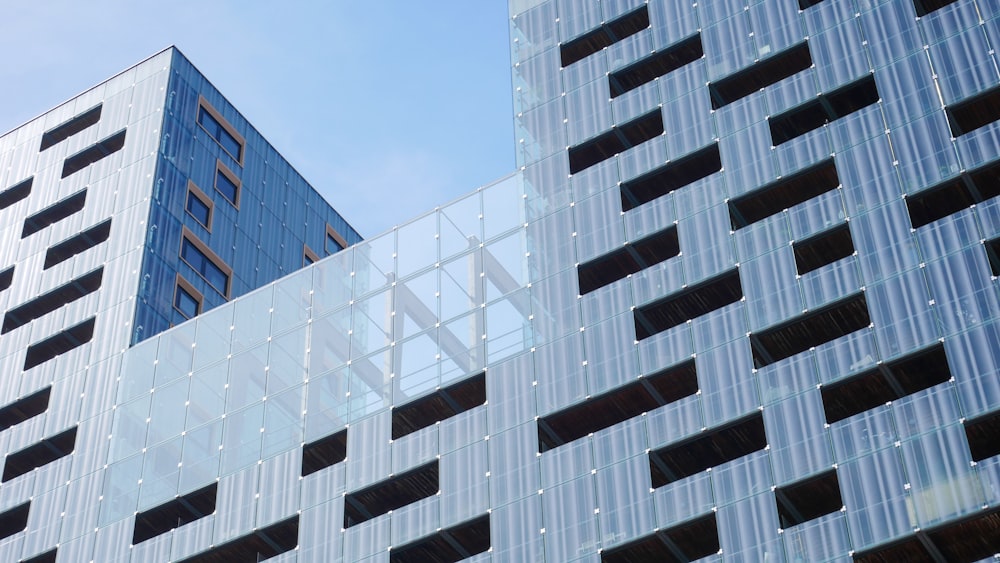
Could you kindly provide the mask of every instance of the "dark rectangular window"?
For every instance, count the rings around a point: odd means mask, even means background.
[[[0,540],[11,536],[26,529],[30,506],[30,501],[8,510],[0,514]]]
[[[564,43],[560,46],[561,64],[565,67],[645,29],[650,25],[646,4],[639,8],[602,25],[574,39]]]
[[[42,390],[20,399],[0,409],[0,431],[5,430],[20,423],[30,419],[44,412],[48,408],[50,396],[51,387],[47,387]]]
[[[669,329],[738,301],[744,296],[737,268],[718,276],[697,284],[681,291],[638,308],[634,310],[636,338],[640,340]]]
[[[272,525],[258,529],[253,532],[194,556],[178,562],[179,563],[257,563],[294,550],[298,545],[299,517],[297,515]]]
[[[906,202],[911,224],[915,229],[965,209],[974,204],[983,202],[1000,194],[1000,161],[995,161],[986,165],[960,175],[906,197]]]
[[[0,272],[0,291],[6,290],[12,285],[14,269],[14,266],[11,266],[1,271]]]
[[[852,255],[855,251],[848,223],[846,222],[801,241],[796,241],[792,246],[798,274],[802,275]]]
[[[728,203],[731,222],[734,230],[745,227],[837,188],[840,184],[839,178],[834,159],[830,158],[744,194],[733,198]]]
[[[0,210],[5,209],[22,200],[28,197],[31,191],[33,183],[33,176],[11,187],[6,189],[0,193]]]
[[[542,453],[640,415],[685,397],[695,394],[699,388],[694,360],[693,359],[644,377],[607,393],[537,419],[539,446],[539,452]]]
[[[98,290],[101,286],[103,278],[103,266],[85,275],[77,278],[7,312],[5,316],[0,334],[5,334],[37,319]]]
[[[830,470],[823,473],[792,484],[776,488],[775,495],[781,528],[788,528],[840,510],[843,506],[836,470]]]
[[[420,500],[434,495],[440,490],[438,461],[427,464],[361,490],[345,495],[344,529],[359,524]]]
[[[86,201],[87,190],[83,189],[73,195],[66,198],[26,218],[23,225],[21,236],[22,239],[35,233],[82,210]]]
[[[221,162],[217,162],[216,175],[214,187],[228,202],[237,207],[239,203],[240,181],[233,172],[224,166]]]
[[[150,509],[136,514],[133,534],[132,545],[137,544],[209,515],[215,511],[217,490],[217,483],[211,485],[184,495],[178,496],[172,500]]]
[[[938,344],[932,347],[884,364],[845,379],[823,386],[821,391],[826,421],[831,424],[941,383],[948,381],[951,377],[943,345]]]
[[[486,403],[486,377],[485,372],[466,379],[406,404],[392,408],[392,436],[394,440]]]
[[[995,411],[984,416],[964,422],[964,427],[968,441],[973,461],[977,462],[1000,454],[1000,411]]]
[[[30,345],[27,350],[24,367],[25,371],[85,344],[92,340],[96,317],[93,317],[87,320],[37,343]]]
[[[896,541],[854,554],[852,559],[857,563],[879,563],[892,562],[943,561],[951,563],[992,560],[995,553],[1000,553],[1000,508],[994,507],[974,513],[971,516],[930,528],[917,528],[916,533]]]
[[[198,188],[193,182],[189,181],[185,204],[185,209],[187,213],[206,229],[211,230],[211,223],[213,207],[213,203],[211,199]]]
[[[801,10],[805,10],[808,8],[818,4],[824,0],[798,0],[799,8]]]
[[[108,240],[110,234],[111,218],[49,248],[44,259],[43,269],[48,269],[72,257]]]
[[[864,294],[857,293],[842,300],[798,316],[784,323],[750,335],[755,367],[760,368],[792,356],[869,326],[871,323]]]
[[[43,134],[39,151],[43,151],[68,138],[98,123],[100,119],[102,110],[102,103],[95,107],[51,129]]]
[[[701,559],[718,553],[720,545],[715,513],[708,514],[657,532],[624,545],[603,550],[601,557],[602,563],[684,563]]]
[[[622,183],[620,187],[623,212],[627,211],[716,173],[722,169],[721,158],[717,143],[713,144],[662,166],[646,174]]]
[[[953,137],[957,137],[994,122],[1000,119],[1000,85],[945,107]]]
[[[220,114],[203,99],[201,99],[197,119],[200,126],[238,163],[242,163],[244,141],[230,124],[224,120]]]
[[[188,319],[195,317],[200,313],[203,299],[203,296],[186,280],[178,274],[175,286],[174,303],[174,308]]]
[[[874,77],[869,75],[831,92],[817,96],[817,98],[769,119],[769,127],[771,132],[773,145],[777,146],[818,128],[826,124],[877,102],[879,97]]]
[[[719,109],[811,67],[812,62],[807,42],[803,42],[781,52],[764,59],[738,72],[709,84],[709,88],[713,109]]]
[[[45,439],[38,443],[14,453],[10,454],[5,458],[2,482],[7,482],[24,474],[62,458],[73,453],[78,428],[74,427],[57,435]]]
[[[914,0],[914,6],[918,17],[922,17],[934,11],[949,5],[957,1],[958,0]]]
[[[207,248],[185,231],[182,241],[180,257],[186,263],[200,275],[223,296],[227,296],[229,291],[230,271],[227,266],[223,266],[221,260],[206,253]]]
[[[480,517],[437,532],[432,535],[398,547],[393,547],[389,554],[389,563],[456,563],[489,550],[491,546],[490,519],[488,514]]]
[[[680,251],[676,227],[672,226],[655,234],[626,245],[622,248],[578,266],[578,278],[580,295],[586,294],[678,255]]]
[[[325,250],[327,254],[333,254],[346,248],[348,244],[341,234],[329,224],[327,224],[326,229]]]
[[[734,460],[765,448],[767,443],[762,415],[758,412],[727,425],[704,432],[693,438],[652,451],[648,454],[653,488],[658,488],[708,469]]]
[[[610,74],[609,79],[611,98],[616,97],[641,86],[697,60],[703,56],[700,34],[696,34]]]
[[[30,558],[20,560],[20,563],[56,563],[57,557],[57,548],[50,549],[51,550]]]
[[[123,148],[127,131],[123,130],[65,159],[61,177],[64,178],[97,162],[117,152]]]
[[[301,474],[303,477],[332,466],[346,459],[347,451],[347,428],[310,443],[303,445]]]
[[[661,111],[659,108],[626,123],[614,127],[610,130],[578,145],[568,149],[570,168],[570,173],[574,174],[586,169],[628,149],[661,135],[664,131]]]

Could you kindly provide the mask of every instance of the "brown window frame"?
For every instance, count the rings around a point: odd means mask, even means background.
[[[171,304],[173,309],[177,311],[184,317],[189,319],[194,317],[190,317],[176,305],[177,301],[177,292],[181,289],[197,301],[197,309],[194,316],[200,315],[203,309],[204,295],[198,290],[178,272],[175,279],[175,286],[173,298]]]
[[[223,198],[227,202],[237,209],[239,209],[239,205],[242,188],[242,184],[240,178],[220,160],[217,158],[215,173],[213,177],[213,187]],[[223,191],[219,189],[217,180],[220,173],[226,176],[236,187],[235,201],[231,201],[227,195]]]
[[[204,227],[209,232],[211,232],[212,220],[214,216],[214,202],[210,196],[203,191],[190,179],[188,182],[188,192],[185,197],[184,205],[185,213],[194,218],[196,222]],[[193,194],[199,200],[208,207],[208,215],[207,224],[203,224],[200,219],[189,211],[186,198]]]
[[[302,266],[304,267],[310,265],[319,261],[320,259],[316,252],[311,249],[307,244],[303,244],[303,259]]]
[[[222,150],[236,161],[239,166],[243,167],[243,160],[246,150],[246,140],[203,96],[199,96],[199,101],[195,116],[195,123],[215,142],[219,145]],[[210,114],[237,142],[241,146],[239,155],[232,155],[224,146],[221,142],[217,139],[199,122],[198,117],[202,108]]]
[[[179,242],[178,251],[178,256],[181,261],[189,267],[211,287],[220,293],[227,301],[230,297],[230,292],[232,284],[233,271],[231,267],[215,253],[188,228],[185,226],[182,231],[182,236]],[[216,287],[204,276],[200,273],[196,267],[183,258],[183,244],[185,239],[189,241],[198,250],[227,276],[227,284],[223,291]]]
[[[329,256],[341,250],[348,248],[349,245],[345,238],[333,227],[328,222],[326,225],[326,233],[327,239],[324,239],[324,249]],[[331,251],[328,244],[328,238],[331,238],[343,248],[335,251]]]

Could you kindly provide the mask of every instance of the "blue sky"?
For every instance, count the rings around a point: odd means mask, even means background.
[[[154,2],[130,0],[47,0],[39,2],[9,2],[0,21],[0,131],[6,132],[169,45],[176,44],[282,154],[367,238],[513,171],[514,167],[507,17],[505,0],[458,0],[359,2],[342,0],[273,2],[221,0]]]

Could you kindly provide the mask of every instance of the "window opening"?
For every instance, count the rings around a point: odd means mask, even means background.
[[[720,545],[715,513],[710,513],[696,519],[673,526],[624,545],[603,550],[601,556],[602,563],[684,563],[701,559],[718,553]]]
[[[672,226],[664,230],[626,245],[622,248],[578,266],[578,276],[580,295],[586,294],[678,255],[680,251],[676,227]]]
[[[361,490],[345,495],[344,529],[359,524],[420,500],[434,495],[440,490],[438,461],[427,464]]]
[[[38,443],[7,456],[5,460],[2,482],[6,482],[71,454],[75,447],[77,428],[74,427],[57,435],[45,439]]]
[[[750,335],[755,367],[760,368],[766,366],[867,327],[871,324],[864,293],[857,293],[844,299],[798,316],[784,323]]]
[[[626,123],[614,127],[610,130],[578,145],[568,149],[570,168],[570,173],[575,174],[629,149],[639,145],[662,134],[664,130],[661,109],[657,109]]]
[[[757,62],[746,68],[726,77],[709,84],[709,88],[713,109],[719,109],[805,70],[813,66],[807,42],[803,42],[781,52]]]
[[[637,339],[641,340],[660,332],[668,330],[687,321],[704,315],[738,301],[744,296],[737,268],[725,273],[643,306],[634,310],[634,319]]]
[[[326,229],[325,250],[327,254],[333,254],[341,250],[345,249],[348,245],[347,241],[331,225],[327,224]]]
[[[802,275],[820,268],[852,255],[855,251],[848,223],[846,222],[801,241],[796,241],[792,246],[798,274]]]
[[[983,202],[1000,194],[1000,160],[998,160],[950,179],[906,197],[907,208],[912,227],[916,229],[967,208],[974,204]]]
[[[489,514],[440,531],[432,535],[390,550],[389,558],[390,563],[456,563],[489,550],[491,546],[490,525]]]
[[[930,528],[918,528],[916,533],[885,545],[853,554],[854,561],[858,563],[881,563],[891,561],[930,561],[969,562],[987,560],[1000,551],[1000,508],[993,507],[988,510],[980,511],[968,517]]]
[[[306,476],[345,460],[347,453],[347,428],[310,443],[303,445],[301,476]]]
[[[27,350],[24,367],[25,371],[85,344],[92,340],[96,317],[91,318],[40,342],[30,345]]]
[[[696,34],[670,46],[664,50],[653,54],[610,74],[609,79],[611,97],[614,98],[639,87],[699,59],[703,56],[703,52],[700,34]]]
[[[292,551],[298,546],[299,516],[297,515],[272,525],[258,529],[251,533],[177,563],[256,563]]]
[[[56,563],[57,555],[57,548],[54,548],[49,551],[36,556],[32,557],[28,559],[24,559],[20,560],[20,563]]]
[[[191,233],[185,229],[182,238],[180,257],[186,263],[224,297],[228,295],[231,269]]]
[[[951,375],[943,345],[939,344],[932,347],[893,361],[880,364],[875,368],[822,387],[821,392],[826,421],[831,424],[920,391],[948,381]]]
[[[830,470],[819,475],[811,477],[802,481],[774,489],[781,528],[788,528],[840,510],[843,506],[836,470]]]
[[[214,513],[216,508],[217,482],[211,485],[175,498],[158,506],[136,514],[132,542],[133,546]]]
[[[0,409],[0,431],[5,430],[45,412],[49,404],[51,386],[46,388],[18,400]]]
[[[110,234],[111,218],[49,248],[44,259],[43,269],[48,269],[72,257],[108,240]]]
[[[43,151],[76,134],[98,123],[100,119],[102,110],[102,103],[94,107],[51,129],[43,134],[39,151]]]
[[[15,507],[0,514],[0,539],[4,539],[13,535],[26,529],[30,506],[30,502]]]
[[[631,383],[562,410],[537,419],[539,447],[541,453],[607,428],[696,393],[699,389],[694,359],[682,363],[643,377]]]
[[[486,377],[484,372],[405,404],[392,409],[392,436],[394,440],[486,403]]]
[[[217,161],[215,188],[229,203],[238,208],[239,206],[239,195],[241,183],[234,173],[227,168],[221,161]]]
[[[995,411],[984,416],[964,422],[964,427],[968,441],[973,461],[978,462],[988,458],[1000,455],[1000,411]]]
[[[188,281],[178,274],[176,278],[174,300],[174,308],[188,319],[195,317],[200,313],[203,301],[203,296]]]
[[[838,174],[833,157],[761,187],[731,199],[728,203],[731,221],[734,231],[745,227],[835,189],[840,185]]]
[[[627,211],[658,198],[680,188],[719,172],[722,168],[721,158],[717,143],[713,144],[662,166],[646,174],[622,183],[620,187],[623,212]]]
[[[37,232],[82,210],[85,205],[87,190],[83,189],[73,195],[66,198],[44,209],[25,219],[22,230],[21,237],[23,239]]]
[[[202,97],[199,101],[199,109],[197,119],[198,124],[219,144],[222,149],[238,163],[242,163],[244,145],[245,141],[227,121]]]
[[[653,488],[658,488],[708,469],[734,460],[765,448],[767,443],[762,415],[758,412],[732,423],[704,432],[693,438],[652,451],[648,454]]]
[[[28,178],[0,193],[0,210],[5,209],[22,200],[27,198],[31,191],[33,183],[33,177]]]
[[[127,131],[123,130],[65,159],[61,177],[64,178],[97,162],[117,152],[123,148]]]
[[[193,183],[189,179],[188,186],[188,190],[186,198],[185,207],[186,212],[198,222],[202,226],[210,231],[211,227],[213,204],[212,200]]]
[[[869,75],[831,92],[820,95],[815,99],[768,119],[773,145],[777,146],[863,108],[878,102],[879,96],[874,77]]]
[[[14,270],[14,266],[11,266],[1,271],[0,272],[0,291],[8,289],[12,284]]]
[[[561,63],[564,68],[617,42],[637,33],[650,26],[647,7],[645,4],[639,8],[602,25],[574,39],[564,43],[560,47]]]
[[[916,11],[916,15],[919,17],[925,16],[932,12],[947,6],[957,1],[958,0],[914,0],[914,7]]]
[[[102,285],[104,267],[102,266],[30,301],[10,310],[6,313],[0,334],[5,334],[29,323],[66,305],[97,291]]]

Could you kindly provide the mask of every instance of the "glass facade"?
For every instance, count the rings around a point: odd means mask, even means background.
[[[0,559],[51,561],[567,562],[704,561],[981,561],[1000,553],[1000,186],[997,3],[980,0],[673,2],[665,0],[512,0],[510,4],[518,171],[377,237],[358,242],[308,205],[276,207],[263,142],[178,55],[158,54],[151,85],[166,90],[162,146],[154,124],[141,175],[172,186],[135,212],[152,227],[119,244],[131,262],[74,254],[70,278],[101,267],[136,283],[143,308],[166,302],[158,330],[138,336],[130,324],[134,292],[121,298],[114,328],[106,326],[113,291],[51,301],[48,287],[22,288],[18,276],[38,258],[15,260],[12,287],[0,294],[22,325],[4,336],[4,363],[22,385],[6,392],[0,418],[6,458],[0,492]],[[84,187],[74,183],[44,201],[19,200],[0,212],[11,230]],[[94,106],[99,96],[1,139],[8,152]],[[277,251],[237,246],[281,229],[294,231]],[[121,130],[119,122],[51,159],[55,175],[62,160]],[[220,167],[238,176],[236,201],[215,190]],[[306,249],[336,249],[346,249],[269,283],[302,264]],[[3,180],[19,197],[30,168],[20,163]],[[260,213],[255,233],[249,232],[229,214]],[[205,275],[231,275],[231,302]],[[208,194],[209,213],[191,211],[189,193]],[[182,247],[201,265],[177,267]],[[266,216],[275,207],[308,223]],[[23,240],[22,246],[65,223],[63,219]],[[31,194],[49,180],[40,167]],[[277,266],[248,282],[268,259]],[[91,331],[92,343],[65,351]],[[143,283],[166,285],[145,295]]]

